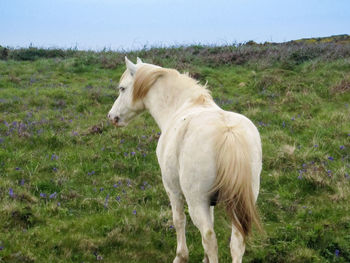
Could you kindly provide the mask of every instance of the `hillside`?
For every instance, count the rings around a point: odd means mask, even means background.
[[[176,251],[176,239],[169,202],[163,187],[155,153],[160,131],[148,113],[141,115],[126,128],[117,129],[107,121],[106,116],[117,95],[116,87],[125,67],[123,63],[124,55],[135,61],[137,55],[147,62],[188,72],[203,84],[207,82],[216,103],[226,110],[242,113],[255,123],[261,134],[263,146],[263,167],[258,205],[266,234],[256,232],[248,241],[244,262],[297,262],[350,262],[350,161],[350,48],[349,35],[321,41],[302,40],[279,44],[273,43],[226,46],[189,46],[165,48],[152,48],[125,53],[105,50],[101,52],[34,48],[22,49],[0,48],[0,223],[0,262],[172,262]],[[215,225],[218,241],[220,262],[230,262],[229,245],[230,230],[221,207],[216,207]],[[187,242],[190,252],[190,262],[200,262],[203,256],[200,234],[187,216]]]

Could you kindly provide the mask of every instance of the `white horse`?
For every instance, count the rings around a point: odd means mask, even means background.
[[[242,115],[222,110],[213,100],[208,90],[186,74],[180,74],[177,70],[163,68],[155,65],[144,63],[137,57],[137,65],[125,58],[127,68],[120,80],[118,97],[107,116],[115,126],[125,126],[134,117],[143,111],[148,110],[155,120],[161,130],[161,134],[157,148],[157,156],[161,170],[163,183],[170,200],[173,214],[173,220],[177,235],[177,248],[174,263],[187,262],[188,258],[188,249],[186,244],[184,203],[186,199],[190,216],[193,222],[200,231],[205,254],[203,262],[218,263],[218,252],[216,236],[213,228],[214,222],[213,205],[217,202],[223,203],[232,221],[232,232],[230,244],[230,250],[233,262],[241,262],[245,247],[245,238],[249,233],[253,223],[259,224],[255,203],[259,192],[260,176],[262,165],[262,154],[260,137],[257,129],[249,119]]]

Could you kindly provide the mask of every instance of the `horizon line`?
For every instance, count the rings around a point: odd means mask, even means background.
[[[175,48],[196,46],[211,47],[217,47],[234,46],[238,47],[246,44],[250,42],[255,43],[259,45],[266,44],[277,44],[290,43],[290,42],[314,39],[321,39],[335,37],[350,37],[350,34],[337,34],[333,35],[314,37],[308,37],[296,39],[285,41],[256,41],[252,39],[250,40],[240,42],[236,41],[231,41],[233,42],[226,41],[226,43],[202,43],[198,42],[186,43],[176,43],[172,44],[158,43],[151,44],[147,43],[138,48],[114,48],[106,46],[102,48],[80,48],[78,43],[75,44],[75,46],[67,47],[52,45],[53,46],[45,45],[34,45],[32,42],[28,45],[15,47],[7,45],[2,45],[0,42],[0,47],[14,50],[34,48],[39,49],[59,49],[67,51],[69,50],[82,51],[99,52],[103,51],[120,52],[133,52],[137,51],[164,48]]]

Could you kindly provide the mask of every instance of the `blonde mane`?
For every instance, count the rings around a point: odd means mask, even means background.
[[[207,90],[206,85],[202,86],[198,83],[198,81],[190,77],[188,73],[180,74],[177,70],[154,67],[145,65],[139,68],[136,73],[135,76],[133,91],[133,102],[144,98],[155,83],[161,78],[173,78],[172,82],[176,84],[176,88],[190,90],[191,100],[193,104],[202,105],[208,104],[209,102],[213,100],[208,89]]]
[[[156,68],[148,66],[143,66],[137,70],[135,76],[133,91],[133,102],[134,102],[145,97],[150,89],[156,81],[167,73],[167,70],[162,68]]]

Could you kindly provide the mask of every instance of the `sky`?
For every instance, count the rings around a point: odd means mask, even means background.
[[[71,48],[100,50],[104,48],[115,50],[133,50],[145,47],[199,44],[218,45],[241,43],[251,40],[261,43],[266,41],[281,42],[303,38],[327,36],[341,34],[350,34],[350,0],[204,0],[126,0],[122,1],[116,0],[0,0],[0,45],[16,48],[30,46],[52,48]]]

